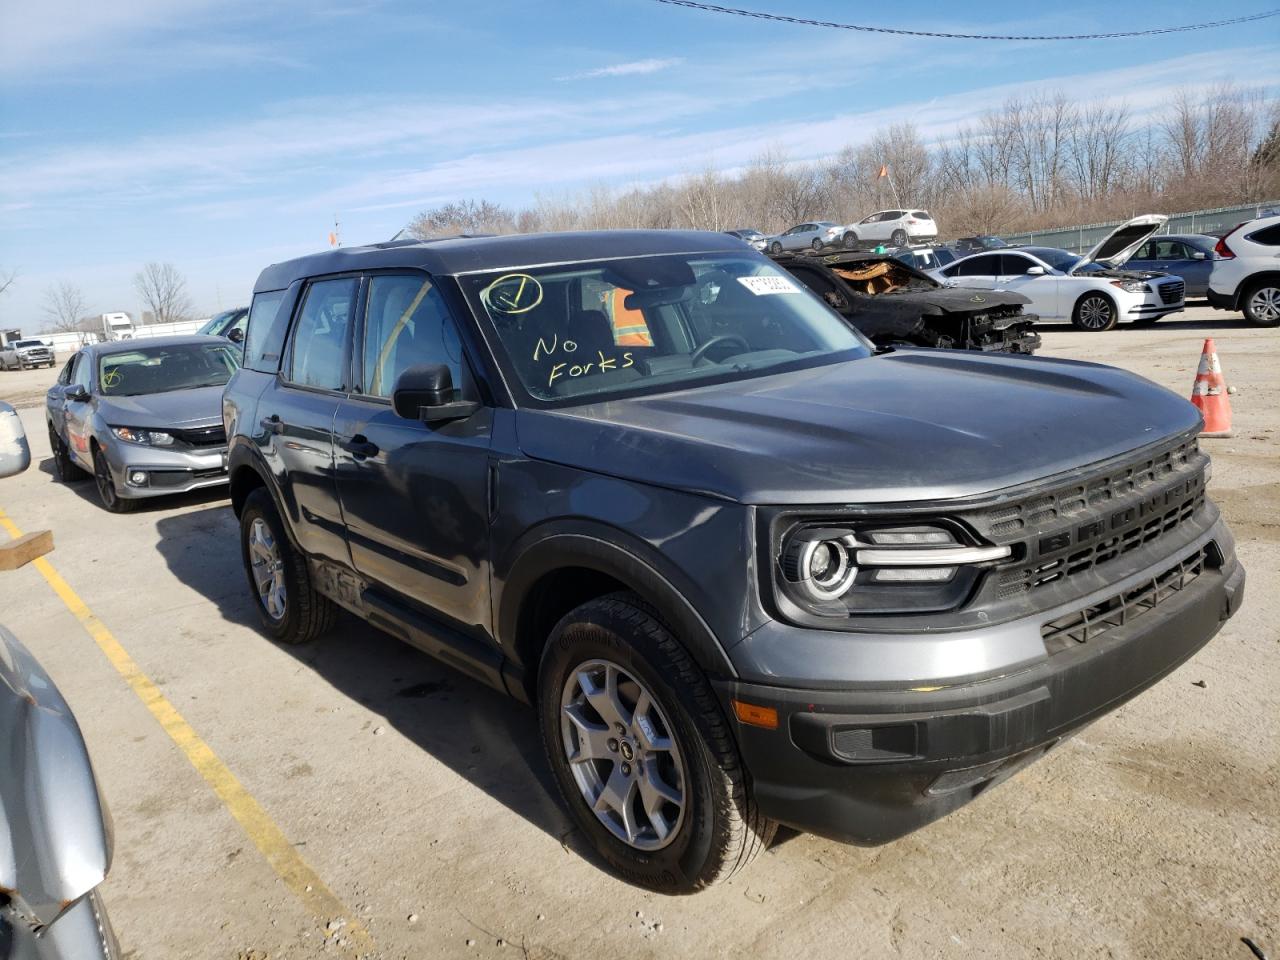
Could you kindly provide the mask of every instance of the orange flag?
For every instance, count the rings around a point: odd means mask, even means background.
[[[882,165],[879,171],[877,178],[884,178],[888,176],[887,165]]]

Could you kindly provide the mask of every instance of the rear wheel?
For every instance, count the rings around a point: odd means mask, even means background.
[[[249,493],[241,513],[241,534],[242,560],[250,589],[263,628],[275,641],[291,644],[305,643],[316,638],[331,628],[337,615],[337,609],[333,602],[316,591],[304,556],[294,549],[285,532],[282,521],[269,494],[261,487]]]
[[[758,812],[731,730],[705,677],[670,631],[637,596],[621,593],[588,602],[565,616],[553,631],[542,656],[538,681],[538,708],[544,748],[563,797],[578,827],[618,875],[633,883],[666,893],[692,893],[733,875],[767,847],[777,826]]]
[[[1274,327],[1280,325],[1280,280],[1264,280],[1250,287],[1243,299],[1243,312],[1246,318],[1256,325],[1267,327]]]
[[[908,242],[908,235],[903,229],[894,230],[891,236],[891,243],[895,246],[906,246]]]
[[[65,442],[57,433],[51,422],[48,426],[49,439],[52,452],[55,475],[60,482],[68,483],[86,479],[88,475],[82,468],[75,463]]]
[[[121,497],[116,489],[107,460],[100,448],[94,446],[93,451],[94,475],[100,500],[105,509],[114,513],[125,513],[134,510],[138,504],[137,500]]]
[[[1118,313],[1114,303],[1109,297],[1100,293],[1087,293],[1077,303],[1072,315],[1072,322],[1078,329],[1089,332],[1104,332],[1114,328],[1118,320]]]

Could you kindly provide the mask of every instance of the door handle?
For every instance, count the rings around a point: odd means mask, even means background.
[[[267,432],[273,434],[280,434],[284,432],[285,425],[278,415],[274,414],[260,420],[260,426]]]
[[[341,441],[339,445],[342,449],[350,453],[357,460],[375,457],[379,451],[379,447],[362,434],[356,434],[348,440]]]

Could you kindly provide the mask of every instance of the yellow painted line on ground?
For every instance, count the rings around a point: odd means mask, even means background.
[[[350,952],[366,953],[375,947],[370,935],[299,854],[268,814],[158,688],[56,570],[43,556],[31,562],[188,760],[212,788],[274,870],[323,926],[338,917],[347,920],[338,936],[345,938]],[[23,533],[0,508],[0,526],[15,540]]]

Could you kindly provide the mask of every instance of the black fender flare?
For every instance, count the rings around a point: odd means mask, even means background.
[[[241,511],[237,495],[237,478],[243,476],[243,471],[248,471],[256,475],[272,500],[292,547],[301,552],[293,528],[289,513],[286,509],[274,475],[258,449],[241,439],[240,442],[233,442],[229,450],[227,463],[232,497],[232,508],[238,520]]]
[[[737,677],[737,673],[721,641],[678,586],[680,577],[656,550],[622,530],[606,525],[575,520],[540,525],[519,538],[505,554],[513,558],[500,580],[495,576],[495,607],[497,635],[509,659],[508,671],[520,677],[537,669],[537,663],[524,663],[522,655],[528,648],[528,639],[519,636],[521,614],[535,584],[544,576],[564,568],[586,568],[608,576],[635,592],[655,609],[706,674],[713,677]]]

